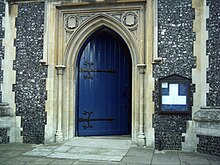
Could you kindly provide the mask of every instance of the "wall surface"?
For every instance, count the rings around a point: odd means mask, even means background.
[[[4,0],[0,0],[0,84],[2,84],[3,80],[3,72],[1,68],[2,68],[2,59],[4,59],[4,53],[5,55],[4,51],[4,49],[5,51],[4,46],[2,46],[2,43],[5,36],[5,30],[3,26],[3,18],[5,15],[5,5]],[[0,102],[2,102],[2,94],[1,85],[0,88]]]
[[[220,146],[219,148],[220,141],[219,130],[220,132],[219,125],[219,120],[218,120],[220,112],[219,105],[220,107],[220,87],[219,89],[220,83],[220,34],[220,15],[219,11],[220,5],[219,0],[207,0],[207,5],[209,9],[209,16],[207,20],[206,26],[208,33],[208,39],[206,44],[207,48],[207,54],[209,61],[208,60],[209,65],[207,71],[207,83],[209,83],[209,91],[207,95],[206,105],[209,107],[204,108],[206,111],[206,115],[202,118],[203,120],[196,130],[198,140],[197,149],[198,152],[220,156]],[[212,115],[212,112],[208,109],[215,107],[214,112],[218,114]],[[208,118],[209,122],[204,122],[204,118]],[[202,129],[205,131],[200,131]]]
[[[7,135],[8,130],[9,132],[9,128],[0,128],[0,144],[5,143],[9,143],[9,137]]]
[[[153,71],[155,82],[154,100],[155,104],[155,113],[153,117],[153,121],[155,130],[155,148],[158,149],[167,149],[165,150],[182,149],[181,143],[183,139],[182,137],[182,133],[186,132],[186,121],[191,119],[191,114],[159,114],[159,86],[158,79],[174,74],[177,74],[191,79],[192,75],[192,68],[196,67],[195,57],[193,55],[193,42],[195,38],[195,34],[193,32],[193,27],[194,11],[192,8],[192,0],[175,0],[177,1],[169,0],[158,0],[158,57],[164,58],[162,64],[155,64]],[[192,99],[193,87],[190,96],[191,94],[191,103]]]
[[[93,23],[98,20],[100,26],[103,20],[108,25],[113,28],[118,27],[124,27],[129,29],[129,35],[118,28],[125,38],[131,34],[134,38],[134,45],[129,37],[127,40],[133,53],[133,59],[136,59],[136,53],[133,49],[135,44],[138,44],[138,48],[142,47],[145,43],[140,42],[146,40],[146,51],[140,49],[141,55],[140,59],[134,62],[133,80],[133,107],[134,133],[135,137],[139,128],[139,119],[144,116],[139,116],[139,84],[137,64],[144,61],[144,54],[146,54],[146,76],[151,81],[145,81],[145,86],[146,98],[142,100],[145,105],[146,117],[145,126],[145,130],[148,146],[153,146],[155,140],[155,149],[172,150],[179,150],[183,148],[183,140],[192,143],[185,135],[187,129],[198,129],[190,131],[196,136],[193,140],[199,142],[194,144],[199,152],[211,154],[219,156],[219,145],[220,141],[219,136],[214,131],[219,128],[214,121],[209,121],[205,123],[203,117],[198,123],[192,116],[198,111],[201,104],[214,107],[215,111],[220,105],[220,47],[220,16],[219,11],[220,5],[219,0],[158,0],[158,31],[155,39],[150,28],[153,14],[149,14],[151,8],[150,4],[150,0],[147,2],[146,19],[141,11],[138,27],[142,30],[127,27],[119,17],[123,17],[122,13],[127,10],[119,11],[114,15],[110,7],[106,18],[106,9],[104,5],[96,11],[93,7],[95,1],[84,0],[79,2],[92,2],[88,7],[82,7],[84,14],[80,12],[80,8],[69,9],[73,14],[83,18],[81,21],[90,18],[92,21],[87,23],[86,28],[81,30],[80,37],[76,36],[68,53],[69,57],[64,71],[63,82],[68,85],[64,86],[64,98],[57,97],[58,85],[57,77],[55,66],[58,63],[63,64],[61,57],[66,45],[72,31],[65,29],[63,25],[66,18],[62,20],[56,16],[57,9],[54,4],[61,5],[65,5],[64,1],[59,4],[60,1],[47,1],[46,8],[47,12],[45,15],[45,4],[41,2],[26,1],[26,3],[17,1],[10,6],[4,0],[0,0],[0,102],[11,100],[10,104],[16,114],[16,118],[22,118],[16,122],[17,132],[14,136],[20,136],[20,127],[24,143],[44,143],[45,141],[54,142],[55,132],[57,128],[57,100],[63,100],[63,121],[59,123],[62,127],[65,139],[73,137],[75,126],[75,101],[74,70],[70,59],[74,59],[78,48],[79,48],[85,34],[89,35],[91,29],[98,25]],[[187,114],[160,114],[160,103],[159,79],[174,74],[183,76],[192,80],[190,95],[190,106],[193,106],[193,115],[191,111]],[[0,143],[9,143],[8,132],[14,132],[5,127],[0,128]],[[152,39],[157,45],[158,50],[153,56],[151,51]],[[162,61],[153,63],[153,71],[148,67],[152,65],[150,59],[158,56]],[[60,20],[61,39],[57,40],[58,32],[57,22]],[[105,12],[99,19],[93,17],[95,12]],[[15,54],[7,49],[11,49],[13,42],[16,49]],[[187,128],[187,120],[191,120],[192,128]],[[120,20],[111,24],[108,18]],[[16,74],[16,82],[6,76],[14,78],[12,72]],[[195,9],[198,13],[195,14],[192,3],[198,4]],[[153,102],[151,100],[151,92],[154,87]],[[13,94],[7,95],[11,89],[13,83]],[[10,62],[14,61],[13,66],[14,71],[9,71],[12,66]],[[40,60],[48,64],[50,70],[48,73],[48,68]],[[148,22],[145,31],[143,30],[145,26],[144,21]],[[195,121],[199,125],[196,127],[192,126]],[[45,103],[47,99],[47,108],[45,111]],[[76,3],[80,1],[76,0],[71,2]],[[10,33],[16,31],[16,35]],[[7,83],[1,83],[7,79]],[[58,44],[59,50],[55,49]],[[2,74],[4,69],[4,80]],[[47,80],[47,91],[46,88],[46,78]],[[10,98],[14,98],[15,93],[15,101]],[[17,106],[13,106],[14,101]],[[202,45],[206,42],[206,46]],[[60,10],[65,9],[61,7]]]
[[[219,89],[220,83],[220,75],[219,77],[220,69],[220,20],[220,15],[219,11],[220,7],[220,3],[219,0],[207,0],[207,6],[209,6],[209,17],[207,20],[208,39],[207,44],[207,54],[209,58],[209,66],[207,72],[207,83],[209,83],[209,92],[207,95],[207,106],[220,106],[220,87]]]
[[[220,149],[219,145],[220,139],[220,107],[205,107],[201,108],[196,112],[194,113],[194,117],[193,117],[195,124],[195,129],[197,140],[197,151],[202,153],[215,155],[220,156]]]
[[[209,136],[203,135],[197,135],[197,136],[199,139],[199,144],[197,146],[197,151],[201,153],[209,154],[213,155],[220,156],[220,151],[219,147],[220,141],[220,137]]]
[[[4,59],[4,48],[2,44],[5,34],[4,33],[3,22],[3,18],[5,15],[5,7],[4,0],[0,0],[0,84],[2,83],[3,79],[2,63],[2,59]],[[8,128],[0,128],[0,144],[3,143],[8,143],[9,141],[7,134]],[[1,84],[0,87],[0,102],[2,102],[2,95]]]
[[[16,59],[14,63],[14,70],[16,70],[16,84],[14,85],[16,108],[16,115],[21,117],[21,126],[23,129],[22,134],[24,143],[43,143],[44,139],[46,119],[45,104],[46,96],[46,86],[47,68],[41,65],[39,61],[43,58],[43,44],[44,22],[44,3],[33,3],[18,3],[18,15],[16,19],[16,24],[17,32],[15,41],[16,53]]]

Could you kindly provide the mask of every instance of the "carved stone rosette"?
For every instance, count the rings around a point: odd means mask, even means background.
[[[100,12],[95,14],[91,12],[92,13],[77,13],[69,14],[69,13],[64,15],[64,26],[66,33],[67,37],[66,35],[67,40],[65,41],[68,41],[69,36],[73,33],[74,33],[76,29],[80,27],[83,23],[89,19],[92,20],[94,17],[94,20],[97,16],[98,15],[108,16],[115,20],[117,22],[121,24],[126,27],[129,31],[131,31],[134,36],[134,38],[137,38],[135,31],[137,31],[138,26],[139,12],[137,11],[125,11],[127,12],[121,11],[118,11],[114,12]]]
[[[74,31],[79,25],[80,23],[80,18],[77,16],[79,15],[73,14],[69,15],[68,15],[65,17],[64,24],[65,29],[70,32]]]
[[[136,12],[130,11],[129,12],[125,12],[122,16],[122,18],[121,22],[130,30],[136,30],[138,25],[138,14]]]

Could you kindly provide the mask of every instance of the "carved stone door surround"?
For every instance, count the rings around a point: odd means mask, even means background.
[[[144,0],[124,1],[107,3],[93,4],[92,3],[84,4],[80,3],[67,5],[58,3],[51,4],[47,6],[47,10],[49,10],[50,15],[48,15],[49,22],[48,25],[53,27],[50,32],[53,33],[48,36],[48,41],[54,38],[53,46],[48,44],[48,54],[47,59],[49,67],[49,75],[52,85],[48,90],[48,96],[52,95],[57,98],[51,98],[51,101],[47,103],[48,110],[47,111],[49,118],[53,118],[54,125],[50,120],[47,126],[46,130],[53,127],[53,131],[50,131],[51,133],[46,134],[46,141],[52,139],[52,132],[55,136],[56,131],[59,131],[59,137],[62,134],[64,140],[75,136],[75,113],[76,107],[75,103],[76,89],[76,67],[78,54],[83,44],[89,36],[103,27],[107,27],[113,30],[121,36],[127,45],[130,51],[132,62],[132,125],[131,132],[133,141],[138,143],[138,137],[141,137],[141,145],[145,145],[144,126],[144,93],[139,91],[144,89],[144,77],[142,77],[142,72],[139,72],[140,67],[136,66],[145,66],[145,47],[146,25],[145,27],[146,13],[146,1]],[[55,66],[63,66],[63,73],[58,75],[57,76]],[[62,83],[62,92],[61,94],[59,88]],[[53,110],[52,110],[48,107],[53,107]],[[145,67],[140,68],[145,70]],[[55,19],[52,19],[53,15]]]

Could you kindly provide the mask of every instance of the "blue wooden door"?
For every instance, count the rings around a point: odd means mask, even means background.
[[[129,51],[123,40],[114,32],[106,28],[101,30],[93,35],[87,40],[82,48],[78,65],[78,103],[77,126],[77,133],[79,136],[100,135],[112,135],[129,134],[131,125],[131,61]]]

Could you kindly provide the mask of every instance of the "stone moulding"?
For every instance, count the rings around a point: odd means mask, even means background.
[[[121,9],[121,11],[113,12],[107,11],[109,12],[101,11],[100,11],[96,13],[90,11],[90,13],[83,13],[89,11],[83,11],[82,9],[81,13],[64,14],[64,28],[66,31],[66,36],[67,40],[65,41],[69,41],[69,38],[71,34],[76,32],[78,28],[82,28],[83,25],[95,19],[100,16],[109,18],[120,24],[121,24],[127,29],[130,31],[134,38],[137,38],[137,31],[139,23],[138,21],[139,17],[139,12],[138,10],[134,10],[125,12],[123,10],[125,9]]]
[[[220,107],[202,107],[201,109],[194,113],[193,121],[194,119],[195,125],[195,131],[196,135],[204,135],[209,136],[220,137]]]
[[[65,21],[65,25],[64,26],[66,30],[71,32],[72,31],[78,27],[80,22],[79,17],[77,15],[74,14],[66,16]]]
[[[78,56],[81,48],[86,39],[95,32],[103,27],[106,27],[115,31],[124,41],[127,45],[131,54],[132,64],[132,87],[133,95],[138,96],[132,98],[132,114],[133,122],[131,136],[132,134],[132,141],[137,142],[137,138],[139,125],[139,121],[136,119],[139,114],[135,109],[139,109],[139,94],[135,92],[139,90],[139,78],[137,65],[138,63],[143,63],[145,48],[144,49],[145,43],[144,36],[146,35],[144,21],[146,19],[145,10],[146,1],[140,0],[128,1],[133,3],[127,3],[127,1],[122,1],[116,1],[113,3],[106,4],[100,2],[100,5],[94,5],[75,3],[68,3],[70,5],[54,3],[54,8],[50,9],[54,14],[55,20],[50,22],[50,27],[54,27],[58,25],[57,29],[54,29],[54,36],[47,36],[49,37],[58,38],[56,42],[53,43],[57,49],[49,49],[48,64],[49,66],[53,66],[57,64],[62,64],[66,66],[61,79],[60,82],[64,84],[62,90],[62,104],[58,104],[57,100],[49,97],[54,94],[54,91],[58,92],[57,87],[50,88],[48,91],[48,98],[51,102],[47,101],[47,106],[49,107],[62,105],[62,117],[61,122],[63,135],[63,139],[65,140],[76,136],[76,126],[77,124],[75,118],[77,108],[75,102],[76,92],[76,85],[77,71],[76,69]],[[52,110],[48,108],[47,111],[48,118],[53,118],[54,120],[47,121],[46,132],[50,132],[51,128],[54,130],[47,134],[46,135],[46,141],[53,141],[56,128],[54,129],[53,123],[56,122],[54,125],[58,124],[58,111]],[[48,77],[53,77],[50,81],[59,84],[58,78],[54,76],[54,70],[48,73]],[[56,64],[52,62],[56,60]]]
[[[194,115],[193,119],[195,123],[195,134],[197,138],[197,151],[203,153],[220,156],[219,155],[219,149],[220,129],[220,107],[201,107],[198,111],[194,113]]]
[[[59,10],[63,20],[60,21],[63,27],[64,31],[63,31],[65,39],[65,43],[68,43],[71,36],[75,33],[77,33],[77,30],[81,28],[88,22],[95,19],[100,16],[106,17],[112,19],[110,20],[114,20],[115,24],[120,24],[126,28],[136,40],[139,38],[139,29],[141,29],[143,25],[142,26],[140,22],[141,12],[143,11],[146,1],[142,0],[130,0],[126,1],[122,0],[124,1],[116,1],[113,3],[103,2],[95,2],[100,4],[98,8],[89,3],[83,4],[82,2],[66,4],[56,4],[56,9],[58,9]],[[114,4],[118,4],[116,7]],[[114,10],[111,9],[114,8]]]
[[[197,122],[220,122],[220,107],[201,107],[201,109],[194,113],[194,115],[193,119]]]
[[[139,12],[138,14],[138,12],[130,11],[129,12],[125,12],[122,16],[122,21],[125,26],[130,30],[132,30],[132,31],[137,29],[139,15],[138,17]]]

